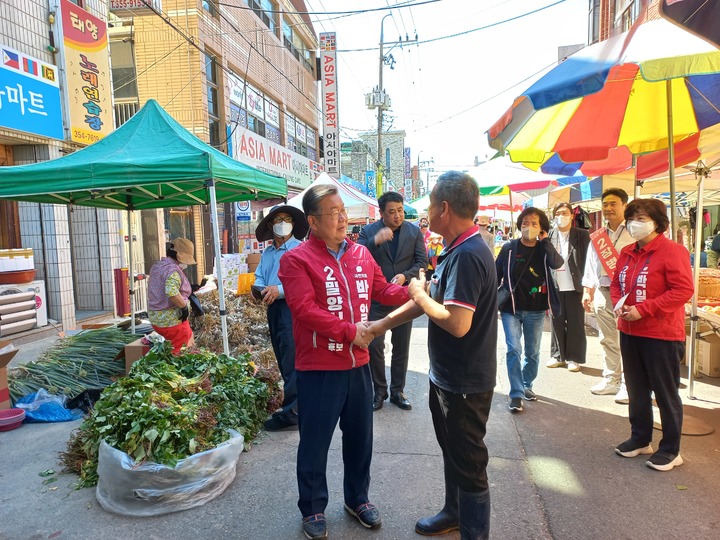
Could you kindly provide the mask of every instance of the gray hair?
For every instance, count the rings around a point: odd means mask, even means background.
[[[479,199],[479,189],[477,183],[473,177],[466,173],[457,171],[448,171],[439,176],[437,182],[430,195],[431,202],[435,204],[446,201],[454,214],[466,219],[473,219],[477,212]]]
[[[305,194],[302,201],[303,209],[306,216],[317,215],[320,211],[320,203],[326,197],[338,194],[338,190],[336,186],[328,184],[318,184],[318,185],[311,187]]]

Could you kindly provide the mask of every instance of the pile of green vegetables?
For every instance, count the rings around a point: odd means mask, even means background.
[[[125,372],[124,358],[115,359],[125,345],[137,339],[136,335],[122,330],[115,326],[105,328],[85,330],[73,335],[60,339],[34,361],[9,370],[8,379],[11,398],[15,402],[22,397],[43,388],[51,394],[63,393],[70,400],[88,388],[102,388],[111,384],[113,380]]]
[[[228,428],[240,431],[248,442],[255,438],[268,414],[268,405],[272,387],[277,387],[277,380],[262,380],[266,372],[257,370],[247,356],[236,358],[204,351],[172,355],[169,342],[154,346],[144,358],[134,363],[129,374],[104,390],[92,414],[72,436],[61,458],[67,469],[80,475],[79,488],[96,485],[99,446],[103,439],[110,445],[126,453],[138,462],[149,461],[171,466],[187,456],[215,447],[229,438]]]

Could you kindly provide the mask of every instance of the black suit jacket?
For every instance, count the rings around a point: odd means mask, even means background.
[[[575,227],[571,227],[569,237],[568,260],[568,265],[576,292],[583,293],[582,281],[590,238],[588,231]],[[549,238],[554,247],[558,242],[557,237],[559,233],[558,229],[552,229],[549,234]],[[554,282],[557,286],[557,274],[556,270],[551,270],[551,274]]]
[[[391,256],[390,241],[375,246],[375,236],[385,225],[382,219],[378,221],[364,227],[360,233],[357,242],[367,247],[373,257],[380,267],[384,276],[388,282],[401,272],[405,277],[407,285],[412,277],[418,278],[420,269],[426,270],[428,262],[426,247],[423,234],[417,226],[405,220],[394,234],[400,234],[397,252],[395,258]]]

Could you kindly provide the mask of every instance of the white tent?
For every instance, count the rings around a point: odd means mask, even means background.
[[[371,198],[352,187],[333,178],[326,173],[321,173],[313,183],[300,193],[288,200],[287,204],[293,206],[302,210],[302,200],[306,192],[312,187],[317,185],[326,184],[335,185],[338,189],[339,194],[348,212],[348,219],[352,221],[358,221],[360,220],[372,222],[379,218],[380,214],[378,205],[376,200]]]

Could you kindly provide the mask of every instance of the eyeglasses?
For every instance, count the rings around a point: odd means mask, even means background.
[[[290,215],[286,217],[277,217],[273,219],[272,223],[274,224],[278,224],[283,222],[288,223],[293,223],[293,219]]]
[[[343,219],[347,220],[348,214],[347,209],[343,208],[342,210],[333,210],[332,212],[323,214],[324,213],[316,214],[314,215],[319,216],[330,216],[332,220],[337,221],[342,214]]]

